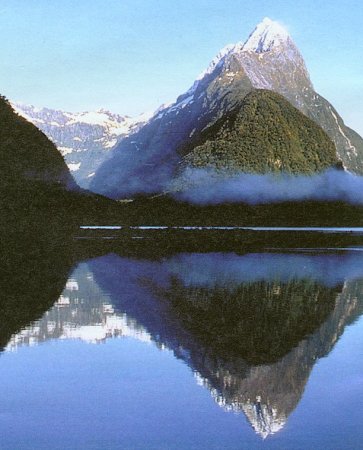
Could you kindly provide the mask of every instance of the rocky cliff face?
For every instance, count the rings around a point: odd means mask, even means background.
[[[100,167],[91,183],[91,189],[116,198],[131,196],[138,193],[154,193],[163,191],[179,168],[181,160],[180,149],[189,144],[192,139],[196,139],[207,128],[212,127],[215,123],[240,107],[246,95],[257,89],[271,90],[283,96],[294,106],[324,129],[335,145],[337,158],[341,160],[346,168],[359,173],[363,173],[363,141],[358,135],[347,128],[333,106],[315,92],[303,59],[299,51],[286,31],[277,23],[265,19],[256,28],[245,43],[241,42],[224,48],[198,78],[187,92],[180,96],[174,104],[161,110],[133,136],[122,140],[115,150],[112,158]]]

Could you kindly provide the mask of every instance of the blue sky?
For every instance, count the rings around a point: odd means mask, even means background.
[[[73,111],[106,108],[122,114],[134,115],[157,108],[160,104],[172,101],[189,87],[195,78],[224,45],[246,39],[257,23],[267,16],[286,25],[304,57],[317,91],[333,103],[348,124],[363,134],[363,2],[356,0],[331,0],[325,4],[316,0],[301,0],[297,2],[278,0],[86,0],[64,0],[60,1],[40,0],[0,0],[0,92],[12,100]]]

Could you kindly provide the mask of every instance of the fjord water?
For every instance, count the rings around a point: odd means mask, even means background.
[[[363,247],[328,250],[261,249],[247,252],[242,249],[210,251],[200,243],[199,251],[168,246],[160,249],[146,239],[121,243],[65,240],[58,245],[52,241],[26,248],[20,245],[2,264],[0,385],[1,407],[0,421],[1,449],[155,449],[206,448],[210,449],[297,448],[358,448],[362,441],[363,395]]]

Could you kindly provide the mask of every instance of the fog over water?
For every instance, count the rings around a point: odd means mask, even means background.
[[[174,189],[173,195],[176,199],[202,205],[211,205],[228,202],[243,202],[251,204],[261,204],[274,202],[311,200],[320,201],[343,201],[355,204],[363,204],[363,177],[341,170],[331,169],[317,175],[310,175],[298,176],[287,174],[273,174],[263,175],[241,174],[227,178],[211,169],[186,169],[173,186],[188,186],[181,189]]]

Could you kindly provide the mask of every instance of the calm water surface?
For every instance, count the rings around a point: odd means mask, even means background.
[[[81,230],[118,230],[130,228],[130,229],[145,230],[165,230],[169,229],[174,230],[189,230],[193,231],[198,230],[243,230],[266,231],[274,232],[285,231],[310,232],[320,232],[332,234],[339,233],[354,233],[363,234],[363,227],[257,227],[219,226],[211,227],[213,226],[174,226],[170,227],[166,226],[143,226],[125,227],[117,225],[113,226],[85,225],[80,227]]]
[[[121,246],[113,251],[87,247],[88,243],[72,242],[60,252],[49,249],[41,253],[30,253],[26,261],[13,260],[7,263],[2,282],[0,380],[0,448],[5,449],[295,449],[359,449],[363,439],[363,251],[329,251],[219,252],[157,252],[146,248],[134,252]]]

